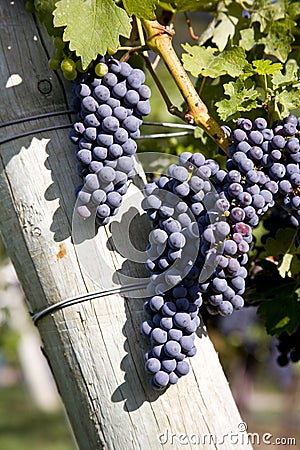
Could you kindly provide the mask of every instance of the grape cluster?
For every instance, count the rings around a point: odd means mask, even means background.
[[[234,207],[226,197],[218,192],[218,187],[229,184],[218,164],[213,159],[206,159],[201,153],[193,154],[184,151],[179,157],[178,164],[173,164],[169,167],[167,176],[161,176],[157,182],[148,183],[145,189],[145,198],[142,205],[153,223],[154,228],[149,237],[148,260],[146,264],[151,273],[149,288],[150,299],[146,302],[145,307],[151,317],[142,324],[142,333],[150,338],[152,348],[146,355],[146,370],[152,374],[151,382],[154,388],[161,389],[177,382],[179,377],[188,373],[189,365],[185,358],[196,353],[194,342],[195,332],[200,324],[198,313],[203,302],[210,313],[228,315],[235,309],[240,309],[244,302],[241,296],[244,291],[247,272],[244,266],[247,261],[246,253],[249,249],[251,234],[251,227],[237,218],[241,219],[239,215],[235,216]]]
[[[83,185],[78,189],[77,193],[79,204],[77,211],[82,218],[88,218],[96,208],[96,214],[99,224],[104,225],[108,223],[110,217],[116,214],[128,187],[127,181],[133,178],[135,174],[134,165],[134,157],[137,147],[135,139],[140,136],[140,127],[142,123],[142,117],[150,113],[150,105],[149,100],[151,93],[149,87],[144,84],[145,76],[142,70],[133,68],[126,62],[120,62],[113,58],[109,58],[101,63],[102,77],[93,77],[85,76],[75,87],[76,98],[79,103],[79,113],[70,133],[70,140],[77,145],[76,157],[78,162],[77,166],[78,172],[83,180]]]
[[[299,226],[299,167],[300,149],[299,138],[300,122],[293,115],[276,124],[271,130],[264,118],[256,118],[253,123],[248,119],[239,119],[232,134],[232,142],[226,162],[226,170],[221,169],[216,161],[205,158],[202,154],[185,152],[179,156],[178,164],[171,164],[167,174],[146,186],[143,206],[155,226],[150,235],[147,266],[151,273],[149,288],[150,299],[144,304],[151,318],[142,324],[142,332],[150,338],[152,349],[145,355],[146,370],[152,374],[151,383],[158,390],[177,382],[179,377],[189,372],[189,365],[185,358],[196,353],[194,334],[200,323],[198,316],[200,307],[205,307],[210,314],[230,315],[234,309],[242,309],[244,302],[245,280],[247,276],[248,253],[253,239],[252,229],[258,225],[261,217],[278,203],[284,207],[295,226]]]
[[[251,205],[256,211],[253,221],[258,223],[258,217],[266,212],[268,208],[274,204],[274,200],[288,212],[292,224],[298,227],[300,215],[300,172],[299,168],[300,156],[300,144],[299,140],[300,130],[300,120],[291,114],[282,121],[276,122],[272,128],[268,128],[266,120],[262,118],[255,119],[253,123],[248,119],[239,119],[232,134],[233,142],[229,149],[231,157],[227,162],[227,169],[237,170],[247,178],[248,190],[252,197]]]
[[[281,333],[278,337],[278,341],[277,348],[280,354],[277,358],[277,361],[280,366],[286,366],[290,361],[295,363],[300,361],[300,327],[298,327],[291,335],[286,332]]]

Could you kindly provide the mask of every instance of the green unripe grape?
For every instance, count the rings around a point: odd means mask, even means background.
[[[48,61],[48,65],[50,69],[54,70],[58,70],[60,67],[61,59],[55,58],[57,57],[53,57]]]
[[[110,47],[107,48],[107,53],[110,55],[114,55],[117,51],[117,49],[114,49]]]
[[[76,71],[76,65],[74,61],[69,58],[64,58],[66,59],[63,59],[60,65],[61,69],[64,73],[64,75],[69,73],[70,74]]]
[[[108,66],[104,63],[98,63],[95,67],[95,73],[98,77],[102,77],[106,75],[108,72]]]
[[[63,71],[64,78],[70,81],[74,80],[74,78],[75,80],[77,76],[77,72],[75,68],[73,71],[69,72],[69,71],[67,72]]]
[[[63,60],[65,56],[63,50],[64,49],[56,49],[55,54],[55,58],[59,59],[61,61]]]
[[[63,50],[65,46],[65,42],[63,41],[61,37],[57,36],[58,37],[55,37],[54,41],[54,45],[56,49],[60,49]]]

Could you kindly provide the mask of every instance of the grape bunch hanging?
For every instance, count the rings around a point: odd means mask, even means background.
[[[299,227],[300,210],[299,205],[300,173],[299,169],[300,151],[299,139],[300,121],[294,116],[289,116],[284,121],[276,123],[272,129],[267,127],[266,119],[258,117],[253,123],[248,119],[239,119],[232,134],[233,143],[230,147],[225,170],[220,169],[217,162],[199,153],[193,154],[186,152],[179,156],[178,164],[170,167],[167,176],[163,176],[156,182],[149,183],[145,189],[144,207],[155,228],[150,235],[149,256],[147,266],[151,273],[150,298],[144,306],[151,317],[142,324],[142,332],[150,338],[151,350],[145,354],[146,369],[151,375],[151,384],[156,389],[163,389],[169,385],[177,383],[178,379],[190,371],[186,357],[196,354],[194,342],[195,332],[200,323],[198,315],[200,307],[205,307],[210,314],[230,315],[234,309],[242,309],[244,302],[245,280],[247,276],[246,264],[253,237],[252,229],[258,225],[262,216],[277,203],[284,208],[293,226]],[[177,261],[181,260],[187,271],[173,269]],[[196,258],[192,254],[196,242],[197,248]],[[177,203],[168,193],[178,196]],[[208,275],[201,281],[206,271]]]
[[[103,77],[93,77],[87,73],[82,78],[81,82],[75,84],[75,104],[79,110],[77,119],[73,125],[70,135],[71,141],[77,145],[76,157],[78,162],[77,169],[83,180],[83,185],[77,189],[78,202],[77,211],[82,218],[89,218],[94,210],[99,225],[107,225],[110,217],[116,215],[121,204],[123,195],[127,192],[128,180],[132,179],[135,175],[133,154],[135,154],[137,147],[135,139],[140,136],[140,128],[143,116],[150,114],[150,107],[149,98],[151,94],[149,87],[144,84],[145,76],[142,70],[133,68],[126,62],[120,62],[113,58],[105,58],[99,65],[103,73]]]

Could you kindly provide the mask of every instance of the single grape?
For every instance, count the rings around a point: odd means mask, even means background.
[[[102,104],[98,107],[96,112],[96,116],[101,120],[112,115],[112,109],[109,105],[104,103],[105,104]]]
[[[110,97],[110,93],[109,89],[106,86],[100,85],[96,87],[93,92],[93,96],[95,97],[97,101],[101,103],[105,103],[108,99]]]
[[[145,116],[149,114],[151,110],[150,104],[149,100],[142,100],[138,102],[135,109],[136,113],[142,116]]]
[[[166,358],[161,361],[161,366],[162,370],[168,373],[169,373],[173,372],[176,368],[177,363],[175,359],[166,359]]]
[[[172,358],[176,358],[181,352],[181,346],[177,340],[168,340],[164,345],[164,351],[166,354],[167,355]],[[171,329],[169,332],[170,333]]]
[[[169,382],[169,375],[165,372],[161,370],[154,374],[152,379],[154,385],[160,388],[166,387]]]
[[[146,361],[145,365],[145,368],[148,373],[154,374],[158,372],[160,370],[161,366],[161,362],[156,358],[150,358]]]
[[[98,63],[97,63],[94,69],[96,75],[101,78],[105,76],[109,70],[107,65],[104,63],[100,63],[102,62]]]
[[[181,376],[186,375],[189,373],[190,367],[187,361],[183,360],[184,361],[178,361],[177,364],[175,372],[177,376]]]
[[[104,75],[102,83],[110,89],[114,87],[117,84],[118,80],[117,76],[113,73],[109,72],[108,73]]]

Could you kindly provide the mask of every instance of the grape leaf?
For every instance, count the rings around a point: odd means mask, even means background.
[[[164,0],[164,3],[169,3],[173,5],[175,10],[179,12],[192,11],[198,11],[198,10],[202,11],[211,12],[215,11],[218,5],[219,1],[220,0],[212,0],[208,1],[204,0],[174,0],[176,1],[170,0]]]
[[[183,64],[185,69],[189,71],[195,77],[199,76],[202,72],[204,70],[211,64],[214,59],[214,54],[215,50],[209,46],[208,48],[197,46],[191,46],[188,44],[182,45],[184,50],[190,54],[184,53],[182,56]]]
[[[204,30],[199,37],[198,41],[198,45],[201,46],[207,42],[208,40],[212,38],[217,22],[217,17],[218,16],[214,17]]]
[[[288,282],[268,290],[268,300],[263,301],[259,306],[258,311],[265,323],[267,332],[272,335],[277,334],[277,335],[284,331],[291,333],[294,332],[298,325],[300,308],[300,303],[295,291],[296,287],[296,283],[293,279]]]
[[[291,45],[294,40],[294,37],[292,31],[296,24],[295,22],[289,19],[285,19],[272,23],[268,33],[265,37],[261,38],[259,42],[265,45],[265,53],[272,55],[279,59],[280,61],[285,62],[291,50]]]
[[[196,139],[200,139],[202,143],[202,144],[206,145],[208,140],[208,136],[206,132],[201,128],[198,126],[197,126],[194,131],[194,138]]]
[[[241,47],[236,47],[226,50],[219,54],[217,50],[210,47],[205,48],[196,45],[192,46],[188,44],[182,45],[182,46],[187,53],[182,54],[182,58],[185,69],[192,73],[192,75],[196,77],[200,75],[212,78],[216,78],[222,75],[228,74],[233,77],[239,76],[242,72],[247,63],[245,52]]]
[[[293,2],[287,6],[287,12],[290,17],[290,18],[294,19],[298,19],[300,16],[300,3],[298,2]]]
[[[54,36],[61,36],[62,34],[62,28],[54,28],[53,21],[53,12],[55,9],[55,5],[57,0],[49,0],[45,1],[35,1],[34,5],[36,9],[39,20],[44,24],[46,28],[49,35]]]
[[[154,19],[155,17],[155,11],[158,1],[159,0],[123,0],[123,5],[129,16],[135,15],[136,17],[146,19]]]
[[[254,72],[260,75],[270,75],[274,74],[279,73],[282,68],[282,64],[280,63],[272,63],[272,61],[268,59],[264,60],[256,60],[252,62],[254,68]]]
[[[278,0],[275,2],[272,0],[256,0],[254,3],[253,9],[251,12],[251,26],[256,22],[258,22],[260,27],[260,31],[263,32],[267,29],[268,26],[276,21],[285,17],[285,0]]]
[[[230,120],[236,115],[240,112],[245,111],[249,111],[252,109],[257,107],[257,103],[256,99],[260,96],[259,92],[254,88],[254,83],[250,80],[243,81],[240,79],[238,79],[234,82],[230,82],[224,85],[224,93],[230,97],[229,99],[224,99],[216,103],[218,113],[221,119],[225,121]]]
[[[281,228],[276,232],[275,238],[269,237],[266,242],[265,246],[266,256],[280,257],[281,256],[288,252],[290,248],[294,247],[294,243],[297,233],[294,229],[290,228],[285,229]]]
[[[286,229],[279,229],[276,234],[274,238],[269,237],[266,242],[265,247],[265,256],[270,256],[274,257],[279,260],[278,269],[280,276],[284,278],[287,275],[291,277],[296,276],[299,272],[299,265],[298,256],[300,256],[300,249],[296,248],[295,241],[298,232],[293,229],[288,228]]]
[[[296,88],[288,90],[286,88],[285,90],[281,92],[276,94],[276,101],[281,107],[281,113],[282,117],[285,117],[289,115],[291,111],[295,109],[300,108],[300,100],[299,89]]]
[[[63,38],[66,41],[70,41],[69,48],[82,58],[82,63],[83,69],[86,69],[90,62],[100,54],[104,55],[109,47],[114,49],[118,47],[119,35],[129,37],[131,30],[130,19],[125,11],[117,6],[113,0],[92,0],[88,1],[82,0],[74,0],[71,2],[68,0],[60,0],[56,5],[56,9],[54,12],[54,26],[65,26]],[[80,20],[77,19],[80,13]]]
[[[243,47],[246,51],[249,51],[255,44],[254,29],[252,28],[249,28],[241,30],[240,31],[241,38],[239,42],[239,46]]]
[[[291,264],[293,257],[293,255],[289,253],[286,253],[283,257],[283,258],[280,265],[278,269],[278,271],[281,277],[284,278],[287,273],[289,272]]]
[[[285,67],[285,73],[279,72],[273,75],[272,80],[273,85],[277,87],[278,86],[284,86],[295,83],[295,82],[298,78],[298,75],[299,67],[295,59],[291,59],[286,62]]]
[[[224,13],[220,12],[217,17],[218,21],[213,34],[212,42],[214,42],[220,51],[223,51],[227,44],[229,38],[231,38],[235,35],[236,26],[238,22],[238,18]]]

